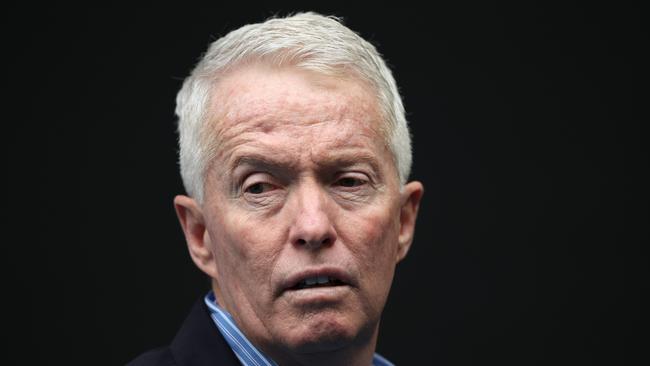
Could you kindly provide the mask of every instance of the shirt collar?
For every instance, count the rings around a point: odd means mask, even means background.
[[[265,355],[253,345],[239,329],[231,315],[217,304],[213,291],[211,291],[205,296],[204,300],[210,311],[210,315],[218,329],[242,364],[244,366],[278,366],[272,359]],[[390,362],[375,352],[373,357],[372,366],[395,366]]]

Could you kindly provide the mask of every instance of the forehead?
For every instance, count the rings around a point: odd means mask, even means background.
[[[377,100],[369,86],[355,78],[333,77],[291,67],[278,67],[262,64],[244,65],[232,71],[219,81],[213,93],[210,105],[214,120],[225,130],[243,122],[267,120],[271,122],[286,122],[302,120],[305,116],[312,116],[314,121],[301,121],[317,123],[329,118],[342,117],[354,118],[358,120],[365,120],[364,115],[376,114],[378,110]]]
[[[376,96],[371,88],[356,79],[325,76],[302,70],[286,67],[282,68],[256,64],[242,67],[228,74],[219,81],[212,95],[209,121],[205,137],[210,138],[206,145],[214,147],[213,157],[229,153],[234,149],[254,143],[259,146],[264,146],[267,139],[290,144],[298,141],[311,144],[322,144],[329,141],[328,147],[343,150],[362,146],[370,141],[374,144],[387,147],[383,125]]]

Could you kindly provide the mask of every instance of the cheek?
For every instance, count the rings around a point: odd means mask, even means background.
[[[392,277],[393,268],[395,263],[394,259],[397,248],[398,230],[399,232],[398,219],[388,210],[374,210],[353,218],[346,219],[346,234],[344,238],[357,260],[357,264],[364,270],[362,274],[372,274],[373,277],[379,276],[383,278]]]
[[[348,235],[345,239],[347,245],[355,259],[356,264],[359,271],[363,312],[372,316],[379,316],[384,306],[389,293],[393,278],[396,261],[395,260],[398,236],[398,219],[385,210],[366,215],[360,216],[353,220],[348,220],[346,231]]]
[[[276,249],[273,244],[273,232],[260,227],[259,223],[255,224],[253,220],[235,214],[236,211],[232,210],[225,220],[219,223],[220,230],[213,230],[217,238],[213,242],[218,272],[226,286],[238,285],[242,291],[257,291],[268,282],[269,274],[273,267],[274,259],[276,255]]]

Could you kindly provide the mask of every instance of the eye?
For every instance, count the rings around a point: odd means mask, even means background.
[[[270,191],[274,189],[274,186],[268,183],[263,182],[259,182],[250,185],[246,187],[245,192],[247,193],[256,195],[264,193]]]
[[[338,180],[337,183],[339,186],[347,188],[352,188],[360,186],[365,184],[368,182],[365,180],[357,177],[353,177],[347,176],[349,177],[343,177]]]

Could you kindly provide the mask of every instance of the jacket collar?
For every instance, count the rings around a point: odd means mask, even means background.
[[[195,303],[186,319],[172,342],[170,346],[173,356],[179,366],[219,365],[228,366],[241,366],[238,360],[230,347],[223,338],[210,316],[209,311],[202,298]]]

